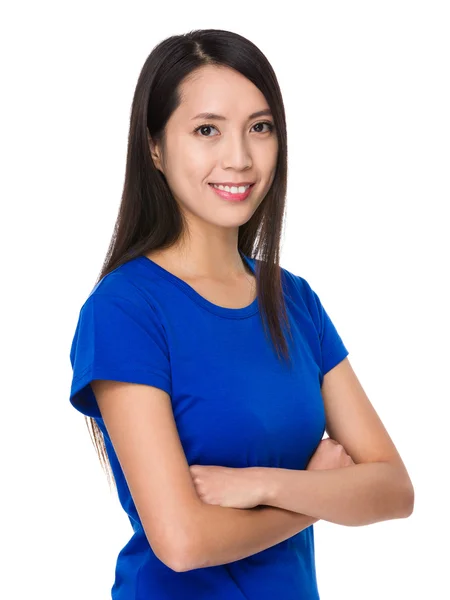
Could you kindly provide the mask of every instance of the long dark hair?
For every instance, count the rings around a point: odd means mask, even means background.
[[[282,357],[290,363],[289,349],[282,329],[281,318],[291,334],[283,294],[282,275],[279,263],[280,241],[284,216],[287,181],[287,138],[284,106],[280,89],[273,68],[258,47],[241,35],[229,31],[214,29],[203,29],[169,37],[158,44],[152,51],[145,62],[138,78],[131,109],[124,188],[112,237],[97,283],[107,274],[129,260],[153,250],[167,248],[173,245],[187,233],[187,224],[174,198],[163,174],[155,166],[150,155],[148,135],[164,149],[165,126],[172,113],[180,104],[179,86],[187,76],[205,65],[214,65],[232,68],[247,78],[262,92],[272,112],[278,141],[278,155],[275,176],[270,189],[249,221],[238,228],[238,249],[245,255],[255,259],[255,274],[257,285],[258,303],[266,337],[269,331],[278,359]],[[92,440],[109,481],[113,477],[102,432],[93,418],[85,416]]]

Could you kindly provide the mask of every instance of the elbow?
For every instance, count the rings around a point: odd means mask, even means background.
[[[414,510],[415,497],[415,493],[414,488],[410,479],[408,476],[403,487],[401,496],[403,501],[402,502],[402,507],[401,518],[407,518],[411,516]]]
[[[392,506],[392,516],[389,518],[407,518],[412,515],[414,510],[415,494],[413,485],[408,473],[403,464],[399,465],[393,462],[392,467],[392,478],[393,502],[396,507]]]
[[[173,523],[167,527],[162,551],[160,559],[167,567],[176,572],[184,572],[196,569],[205,566],[200,561],[199,549],[201,545],[200,541],[201,527],[203,523],[203,513],[199,511],[198,505],[194,505],[183,520],[178,521],[176,528]],[[176,531],[177,535],[172,534]]]
[[[193,560],[194,555],[191,547],[187,548],[186,545],[181,538],[177,539],[158,543],[153,539],[149,544],[157,558],[167,567],[173,571],[178,572],[182,572],[190,570],[195,567],[193,565]]]
[[[169,557],[167,561],[163,561],[174,571],[179,572],[187,572],[199,568],[199,564],[197,560],[197,555],[195,549],[189,544],[184,546],[180,545],[169,553]]]
[[[181,535],[170,543],[166,543],[163,562],[171,569],[176,572],[184,572],[196,569],[205,566],[209,566],[201,562],[199,551],[200,545],[198,537],[198,531],[193,531],[192,527],[185,535]],[[199,521],[196,519],[192,519],[193,523]]]
[[[414,489],[411,483],[410,489],[407,494],[406,497],[406,512],[405,517],[410,517],[414,511],[415,495]]]
[[[173,548],[167,549],[163,552],[158,553],[157,556],[162,563],[170,569],[175,572],[184,572],[191,569],[188,566],[188,562],[185,553],[181,551],[180,547]]]
[[[179,572],[179,561],[174,552],[171,550],[164,548],[161,549],[154,544],[149,542],[149,544],[154,554],[158,560],[171,570]]]
[[[189,570],[188,565],[188,557],[190,553],[184,550],[184,546],[179,539],[170,543],[166,543],[162,548],[156,549],[153,545],[152,547],[155,554],[160,561],[171,570],[177,572],[183,572]]]
[[[179,573],[187,571],[186,565],[184,561],[179,558],[175,556],[170,556],[170,560],[164,561],[166,565],[167,566],[172,570],[175,572],[179,572]]]

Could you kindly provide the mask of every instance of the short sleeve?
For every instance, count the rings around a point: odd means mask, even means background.
[[[73,372],[70,396],[71,405],[85,415],[99,419],[101,414],[90,384],[91,380],[100,379],[151,385],[162,389],[171,395],[170,359],[164,329],[152,305],[139,295],[134,298],[127,298],[116,295],[94,293],[89,297],[80,310],[79,317],[71,347],[70,356]]]
[[[304,280],[309,298],[309,309],[319,337],[321,350],[322,367],[321,371],[323,376],[347,356],[349,352],[329,315],[323,305],[317,293],[310,287],[309,283]]]

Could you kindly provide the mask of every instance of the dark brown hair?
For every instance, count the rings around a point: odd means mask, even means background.
[[[291,334],[284,301],[281,270],[279,264],[280,241],[285,210],[285,200],[287,184],[287,138],[284,106],[280,89],[273,68],[258,47],[241,35],[229,31],[214,29],[203,29],[169,37],[158,44],[152,51],[145,62],[138,78],[131,109],[124,188],[112,237],[97,283],[107,274],[129,260],[156,249],[168,248],[188,234],[186,223],[163,174],[155,166],[150,155],[148,135],[164,149],[165,126],[172,113],[180,105],[179,85],[199,68],[208,65],[232,68],[250,80],[263,94],[272,112],[278,141],[278,155],[275,175],[271,188],[249,221],[238,228],[238,249],[248,257],[255,258],[258,303],[266,337],[268,329],[278,358],[282,355],[286,361],[290,362],[288,347],[282,328],[280,317]],[[102,432],[93,418],[85,416],[91,437],[109,481],[112,475]]]

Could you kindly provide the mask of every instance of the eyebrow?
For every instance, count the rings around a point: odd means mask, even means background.
[[[226,117],[213,113],[204,112],[197,115],[190,120],[199,119],[197,118],[216,120],[227,120]],[[248,118],[248,120],[259,117],[264,116],[272,116],[272,113],[270,109],[264,109],[251,114]]]

